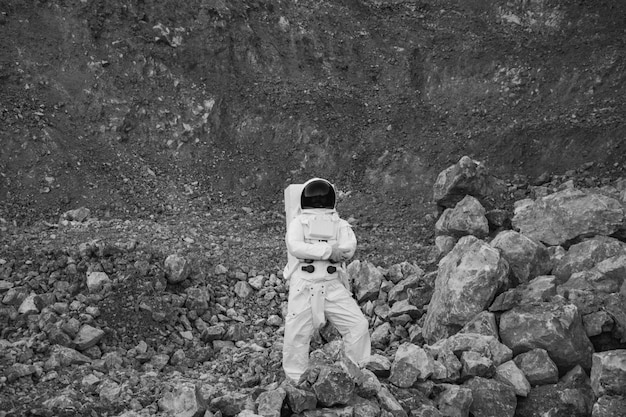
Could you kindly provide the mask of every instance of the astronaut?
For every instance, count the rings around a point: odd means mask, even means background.
[[[287,377],[297,382],[308,367],[309,359],[309,344],[314,331],[324,325],[327,319],[335,326],[342,336],[347,357],[359,365],[371,355],[371,346],[368,323],[348,288],[341,278],[345,273],[345,262],[353,256],[356,248],[356,238],[348,222],[340,218],[335,210],[336,194],[333,185],[325,179],[313,178],[304,184],[300,197],[298,214],[289,222],[286,235],[286,245],[290,261],[285,268],[285,277],[290,279],[290,283],[287,312],[284,335],[283,358],[283,368]]]

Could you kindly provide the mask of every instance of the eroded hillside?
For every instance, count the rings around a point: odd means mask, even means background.
[[[239,0],[147,1],[125,0],[79,1],[4,1],[0,2],[0,87],[2,152],[0,158],[1,218],[19,224],[42,218],[54,219],[65,210],[87,204],[101,216],[142,216],[193,210],[208,211],[223,204],[281,209],[282,188],[317,174],[332,178],[348,196],[343,203],[352,214],[398,220],[432,210],[431,189],[436,174],[465,154],[486,162],[499,176],[557,174],[591,163],[590,175],[615,176],[624,171],[624,22],[626,6],[616,1],[575,2],[561,1],[319,1]]]

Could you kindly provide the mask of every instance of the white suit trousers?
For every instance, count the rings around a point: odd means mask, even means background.
[[[310,341],[316,325],[323,324],[325,318],[329,320],[342,335],[346,354],[356,364],[360,364],[371,355],[371,346],[368,322],[350,292],[343,286],[338,278],[325,281],[307,281],[293,274],[290,287],[288,305],[288,313],[286,319],[283,350],[283,366],[286,376],[297,382],[308,367],[309,361],[309,349]]]

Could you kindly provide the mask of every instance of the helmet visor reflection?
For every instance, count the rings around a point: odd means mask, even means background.
[[[304,197],[308,197],[325,196],[331,194],[331,187],[328,183],[320,181],[316,181],[308,185],[305,188],[303,192]]]

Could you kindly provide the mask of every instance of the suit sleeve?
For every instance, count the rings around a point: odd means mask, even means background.
[[[290,254],[299,259],[324,260],[328,260],[332,252],[332,248],[330,244],[324,242],[306,243],[304,237],[304,231],[301,221],[296,217],[289,225],[286,236],[286,245]]]
[[[347,250],[348,259],[352,258],[356,250],[357,244],[356,237],[350,225],[347,221],[342,220],[340,226],[338,237],[338,246],[342,249]]]

